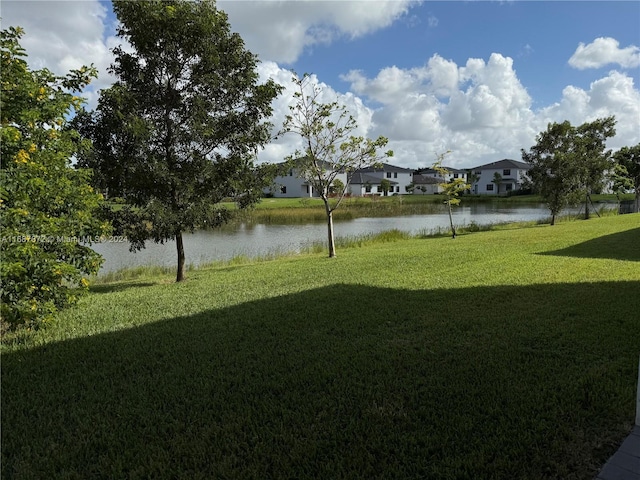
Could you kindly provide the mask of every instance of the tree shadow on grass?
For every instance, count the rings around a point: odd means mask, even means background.
[[[2,478],[533,478],[592,478],[630,428],[634,405],[640,330],[637,323],[640,281],[412,291],[352,285],[338,285],[147,324],[141,327],[45,345],[2,355]]]
[[[576,245],[559,250],[544,252],[539,253],[542,255],[549,255],[564,256],[584,258],[601,258],[634,261],[640,261],[640,228],[629,230],[596,238]]]

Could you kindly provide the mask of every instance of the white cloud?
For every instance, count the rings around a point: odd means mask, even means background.
[[[494,53],[486,63],[483,59],[469,59],[462,67],[435,54],[423,67],[411,69],[393,67],[382,69],[375,78],[368,78],[360,71],[349,72],[342,78],[351,82],[351,88],[355,93],[372,99],[382,105],[374,111],[371,135],[384,135],[390,138],[390,145],[396,153],[394,163],[408,167],[424,166],[431,163],[436,152],[453,151],[446,162],[450,165],[465,168],[502,158],[520,159],[520,149],[527,149],[534,144],[536,135],[545,129],[548,123],[568,120],[575,125],[612,115],[617,119],[617,136],[608,143],[611,149],[640,142],[640,93],[629,76],[618,72],[611,72],[608,76],[593,82],[587,91],[570,85],[565,88],[560,102],[540,110],[532,110],[532,99],[516,75],[511,58]]]
[[[548,122],[559,122],[567,120],[576,125],[586,122],[594,121],[599,118],[615,115],[617,121],[616,128],[616,135],[607,143],[610,148],[617,148],[634,145],[640,143],[640,92],[634,85],[632,78],[623,73],[612,71],[605,77],[591,83],[588,91],[570,85],[564,89],[561,101],[542,109],[537,116],[537,125],[540,129],[545,128]]]
[[[580,43],[576,50],[567,63],[573,67],[581,70],[589,68],[599,68],[611,64],[617,64],[624,68],[632,68],[640,66],[640,48],[633,45],[624,48],[620,48],[619,43],[616,39],[609,37],[599,37],[589,44]]]
[[[290,106],[296,105],[294,95],[297,91],[297,87],[292,80],[292,73],[280,67],[274,62],[262,62],[258,68],[261,83],[270,78],[285,88],[281,95],[273,102],[273,114],[270,120],[273,125],[273,136],[281,129],[286,117],[290,112]],[[337,92],[330,86],[323,82],[315,75],[310,76],[310,85],[315,85],[322,90],[317,100],[322,103],[330,103],[335,101],[344,106],[356,121],[358,127],[352,134],[365,136],[369,135],[373,128],[372,118],[374,111],[364,105],[363,100],[350,92],[344,93]],[[286,156],[293,154],[297,150],[304,150],[304,145],[302,139],[294,133],[287,133],[282,135],[264,149],[259,156],[259,161],[275,163],[282,162]]]
[[[566,86],[559,102],[534,111],[531,97],[518,78],[511,58],[495,53],[487,59],[472,58],[461,64],[434,54],[425,63],[412,68],[382,67],[374,77],[357,70],[347,72],[342,78],[351,84],[348,92],[339,92],[323,82],[323,77],[313,77],[323,88],[323,101],[342,101],[360,126],[358,133],[374,138],[381,134],[389,138],[389,147],[396,153],[392,163],[407,167],[431,165],[437,153],[453,150],[446,163],[463,169],[502,158],[520,158],[520,149],[534,145],[536,134],[547,128],[547,123],[568,120],[574,125],[615,114],[617,135],[609,143],[611,148],[640,143],[640,93],[631,76],[614,71],[593,82],[587,89]],[[272,58],[282,63],[293,61],[306,48],[312,48],[341,36],[357,37],[384,27],[401,17],[406,21],[411,2],[391,0],[387,2],[353,2],[324,1],[219,2],[221,8],[228,9],[233,30],[238,31],[247,42],[247,47],[265,60]],[[33,68],[47,67],[59,75],[83,64],[95,63],[102,76],[87,94],[94,107],[97,95],[94,89],[108,86],[113,80],[105,73],[112,60],[110,49],[120,41],[112,35],[105,7],[96,0],[27,2],[2,0],[3,29],[10,25],[25,27],[26,34],[22,42]],[[588,45],[581,45],[572,59],[574,66],[617,63],[623,66],[640,64],[638,46],[621,49],[614,39],[599,39]],[[274,132],[280,129],[292,101],[293,89],[290,72],[274,61],[264,61],[259,66],[261,80],[271,78],[288,88],[274,103]],[[302,146],[300,139],[288,134],[274,141],[259,155],[262,161],[278,162]]]
[[[263,58],[282,63],[291,64],[299,57],[306,48],[329,43],[339,37],[357,38],[388,26],[407,13],[410,7],[417,4],[411,0],[304,1],[300,0],[296,1],[227,1],[223,0],[218,2],[218,6],[227,13],[232,26],[243,38],[248,49]]]
[[[95,0],[73,1],[64,2],[43,0],[26,2],[11,0],[2,0],[2,14],[3,28],[10,26],[21,26],[26,32],[20,43],[27,52],[30,66],[34,69],[47,68],[58,75],[65,75],[69,70],[92,64],[98,69],[99,77],[93,81],[89,90],[83,95],[88,98],[90,107],[94,107],[97,99],[96,90],[109,86],[115,80],[106,72],[113,59],[110,49],[118,43],[117,38],[107,35],[107,11],[104,5]]]

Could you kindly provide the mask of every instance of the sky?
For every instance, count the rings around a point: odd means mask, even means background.
[[[258,55],[261,81],[272,78],[286,89],[274,102],[274,131],[281,127],[294,93],[290,72],[309,73],[322,90],[322,101],[341,101],[358,122],[357,134],[374,138],[384,135],[395,155],[389,162],[405,168],[428,168],[439,154],[450,150],[445,163],[452,168],[470,168],[505,158],[521,160],[521,149],[529,150],[548,123],[568,120],[575,125],[615,114],[617,135],[608,142],[609,149],[640,144],[640,1],[489,1],[343,0],[219,0],[216,7],[227,12],[232,30],[240,33],[248,49]],[[47,68],[60,75],[82,65],[95,64],[101,75],[85,92],[89,108],[95,108],[99,91],[115,81],[106,71],[113,60],[111,49],[122,42],[114,34],[117,23],[108,0],[1,0],[0,9],[2,28],[21,25],[26,33],[22,40],[31,68]],[[259,162],[279,162],[302,146],[300,139],[289,133],[268,145],[259,155]]]

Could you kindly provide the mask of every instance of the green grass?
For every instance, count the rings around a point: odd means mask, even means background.
[[[515,229],[507,228],[446,238],[408,238],[393,233],[355,248],[342,248],[335,259],[325,258],[325,251],[265,261],[243,261],[190,272],[187,282],[174,284],[171,275],[149,273],[136,279],[98,285],[77,307],[63,313],[51,328],[5,342],[2,357],[2,478],[288,478],[591,479],[628,432],[633,421],[640,338],[640,217],[635,214]]]

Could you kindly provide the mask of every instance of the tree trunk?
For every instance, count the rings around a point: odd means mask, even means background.
[[[585,220],[591,219],[590,218],[590,213],[589,206],[590,196],[588,192],[586,193],[585,202]]]
[[[450,201],[448,201],[448,211],[449,215],[450,223],[452,234],[452,239],[455,239],[456,237],[456,230],[453,222],[452,215],[452,209]]]
[[[555,213],[552,213],[551,224],[550,224],[551,226],[555,225],[555,217],[556,217]]]
[[[333,258],[336,256],[335,247],[335,241],[334,236],[332,211],[328,201],[328,197],[323,195],[322,198],[324,202],[327,217],[328,239],[329,258]]]
[[[184,272],[185,262],[185,258],[183,240],[181,231],[177,231],[175,235],[176,244],[178,259],[177,269],[176,282],[180,282],[185,279]]]

